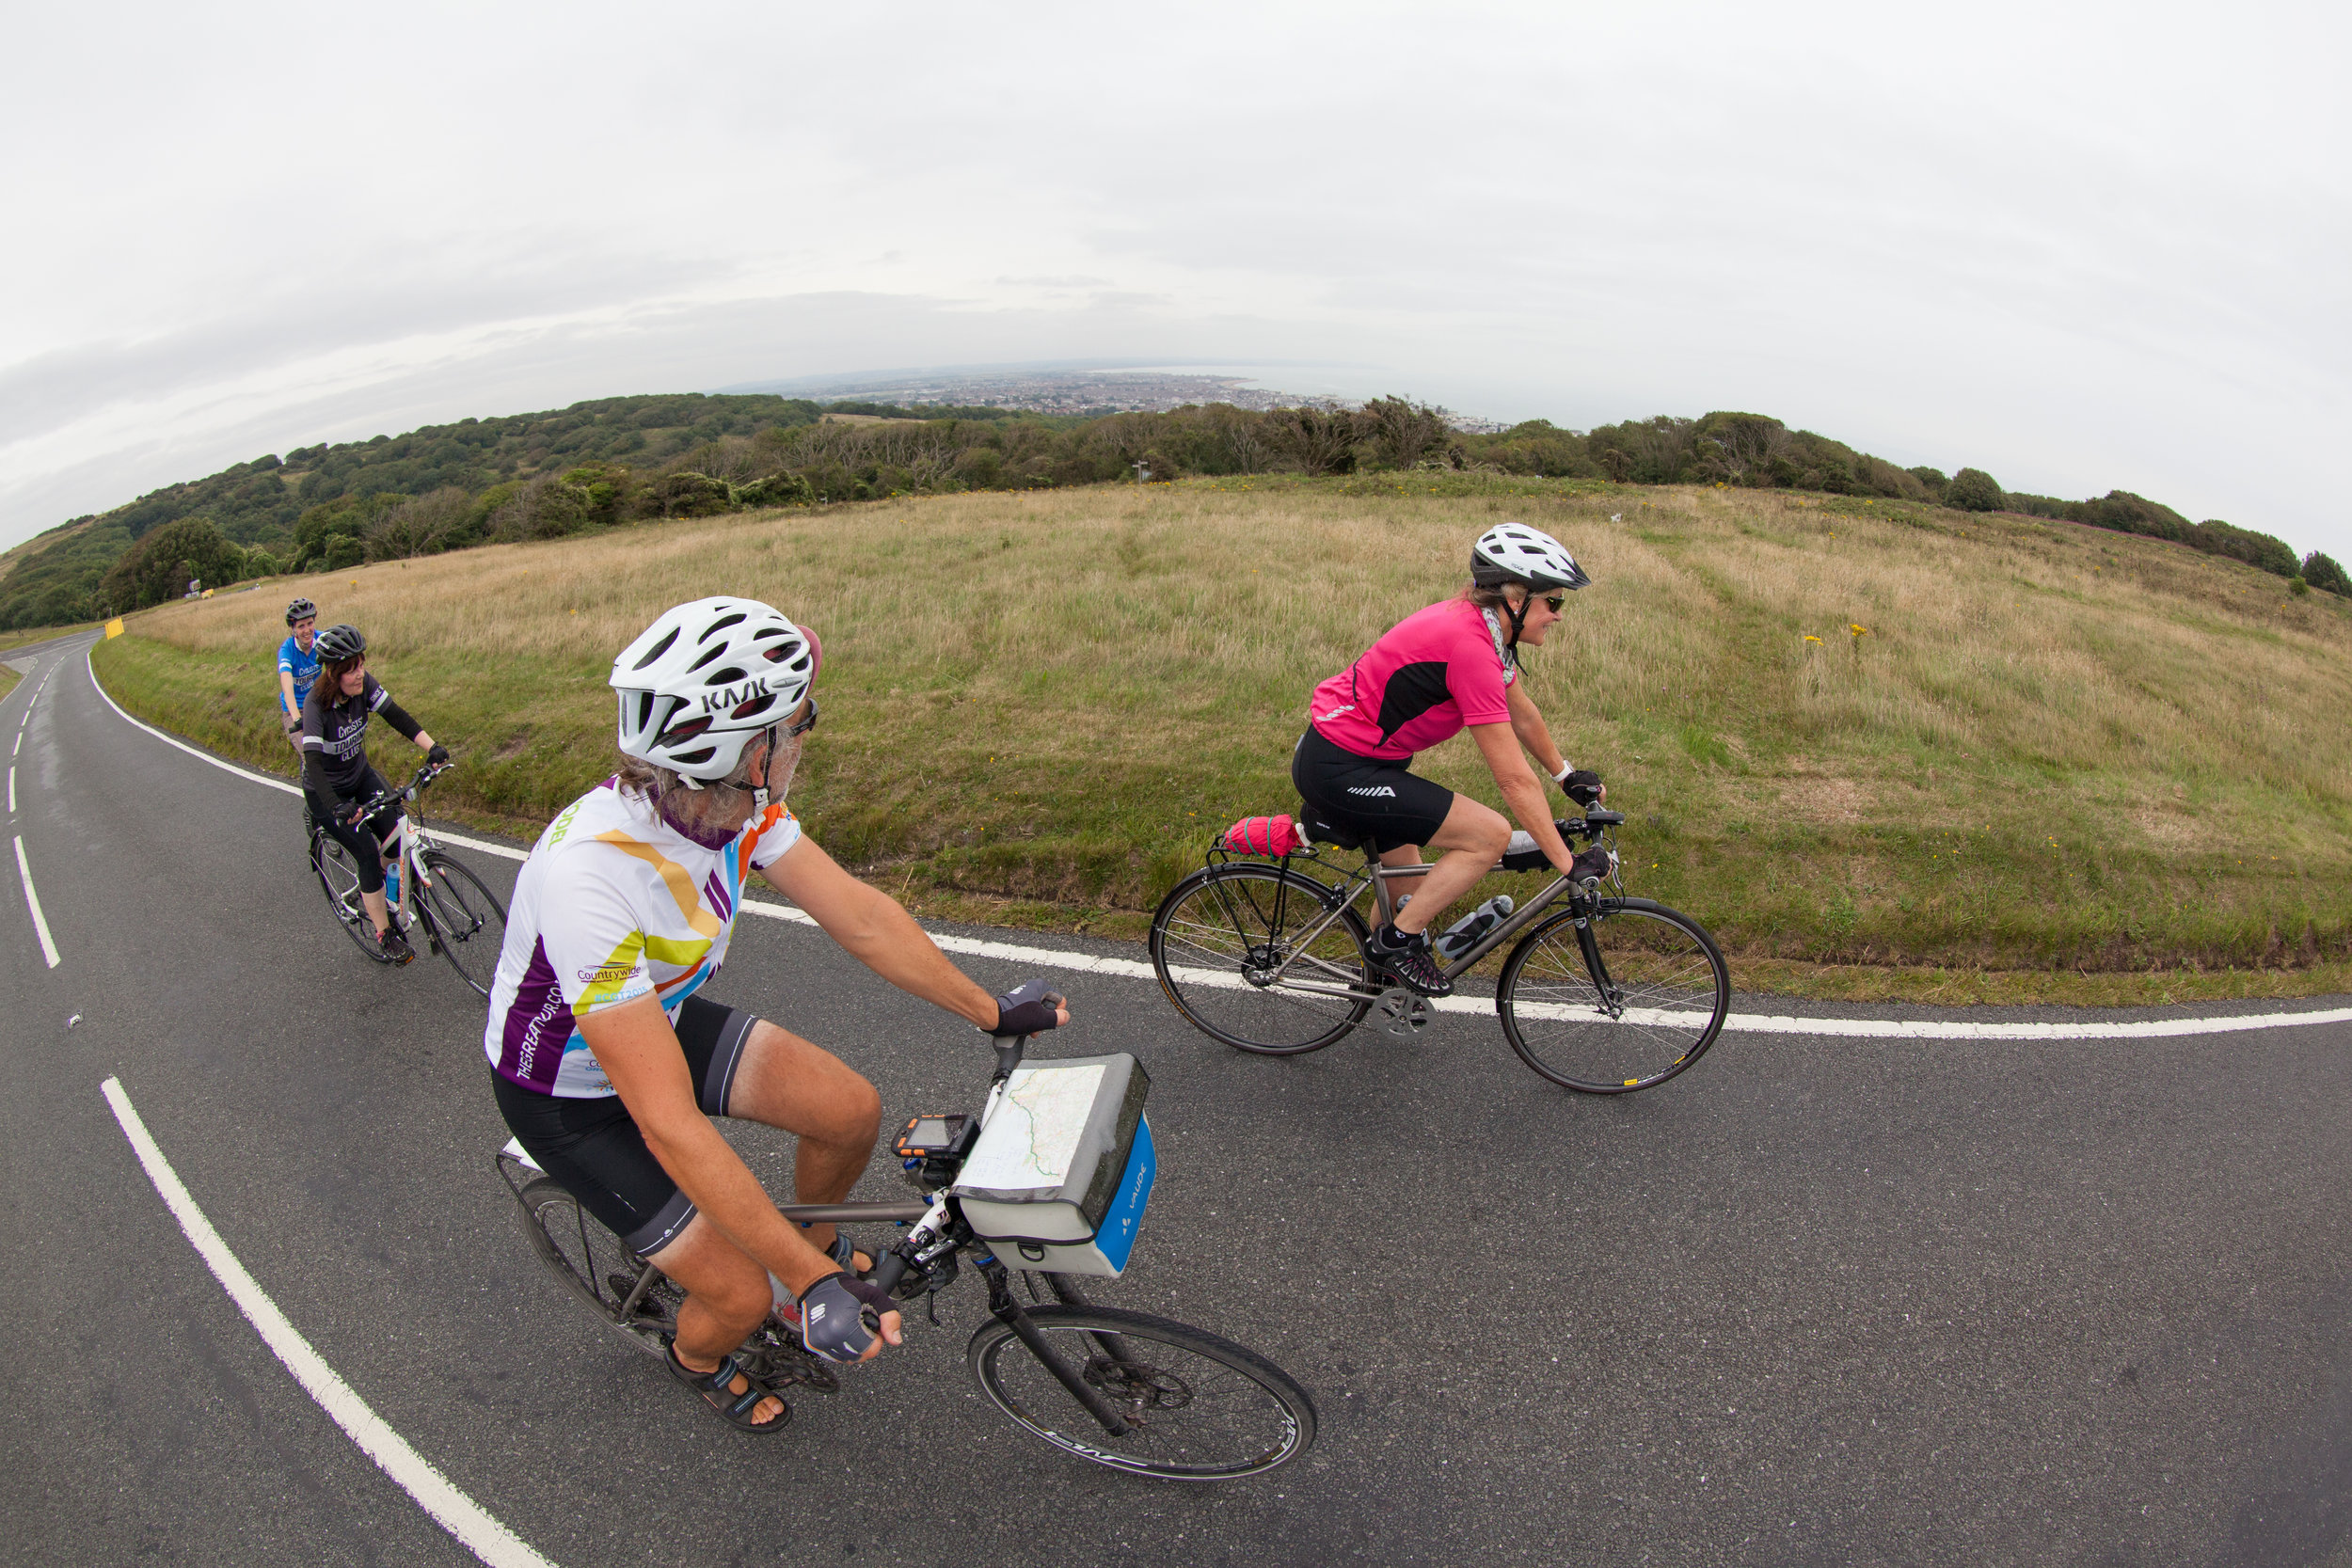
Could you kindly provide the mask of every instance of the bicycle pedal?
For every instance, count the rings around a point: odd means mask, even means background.
[[[1427,1000],[1402,987],[1393,987],[1382,992],[1375,1006],[1386,1021],[1382,1026],[1393,1037],[1410,1037],[1425,1028],[1431,1020]]]

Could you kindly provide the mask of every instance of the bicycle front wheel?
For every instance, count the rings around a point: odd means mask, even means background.
[[[1498,1010],[1505,1036],[1524,1062],[1549,1081],[1581,1092],[1617,1095],[1654,1086],[1690,1069],[1717,1038],[1727,1011],[1730,991],[1727,966],[1711,936],[1692,918],[1652,901],[1602,899],[1588,909],[1571,909],[1537,926],[1515,947],[1497,983]]]
[[[1289,869],[1238,861],[1196,871],[1173,889],[1154,914],[1149,936],[1149,953],[1164,992],[1186,1020],[1213,1037],[1244,1051],[1267,1054],[1301,1053],[1322,1048],[1348,1033],[1366,1014],[1378,990],[1372,981],[1365,927],[1351,908],[1326,923],[1331,889]]]
[[[312,832],[310,863],[341,926],[361,951],[379,963],[387,961],[363,904],[359,887],[359,873],[355,860],[341,842],[322,832]]]
[[[421,911],[441,953],[469,987],[485,998],[489,993],[504,939],[506,915],[501,902],[470,869],[438,849],[425,851],[420,856],[430,881],[417,892]]]
[[[1116,1308],[1039,1306],[1025,1311],[1049,1346],[1116,1410],[1131,1430],[1121,1437],[1109,1434],[1002,1320],[992,1318],[976,1332],[967,1348],[967,1363],[984,1393],[1016,1423],[1059,1449],[1112,1469],[1172,1480],[1205,1481],[1235,1479],[1272,1470],[1302,1453],[1315,1438],[1316,1412],[1306,1391],[1268,1359],[1211,1334],[1156,1317]]]

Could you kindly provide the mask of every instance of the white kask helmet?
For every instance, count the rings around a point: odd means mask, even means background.
[[[1485,532],[1474,545],[1471,559],[1472,580],[1480,586],[1499,587],[1508,583],[1523,583],[1534,592],[1554,588],[1580,589],[1591,580],[1570,554],[1554,537],[1518,523],[1503,523]]]
[[[810,689],[821,657],[815,637],[766,603],[720,595],[677,606],[664,613],[615,658],[609,684],[618,692],[618,745],[625,753],[675,772],[692,788],[726,778],[754,736],[790,717]]]

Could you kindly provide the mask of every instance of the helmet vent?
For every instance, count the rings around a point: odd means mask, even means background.
[[[658,641],[632,668],[637,671],[643,671],[657,661],[676,641],[680,631],[674,627],[670,632]]]
[[[696,738],[709,729],[713,720],[707,716],[700,716],[664,731],[659,736],[657,743],[665,748],[676,746]]]
[[[697,642],[706,642],[726,629],[740,624],[749,617],[740,611],[719,618],[697,638]]]
[[[756,697],[746,701],[735,707],[729,717],[734,720],[741,720],[756,716],[773,705],[775,699],[772,693],[762,693]]]

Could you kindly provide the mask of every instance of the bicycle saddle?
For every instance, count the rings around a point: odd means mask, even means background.
[[[1311,807],[1302,801],[1295,820],[1311,841],[1328,844],[1344,850],[1362,849],[1366,841],[1363,836],[1350,832],[1327,820]]]

